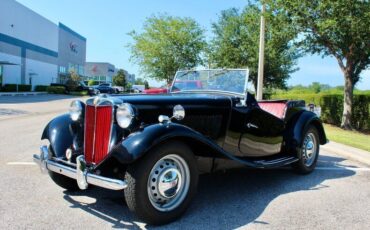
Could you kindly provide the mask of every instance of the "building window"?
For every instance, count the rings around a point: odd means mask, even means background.
[[[59,73],[63,73],[62,74],[66,73],[66,68],[63,66],[59,66]]]
[[[74,71],[75,73],[77,69],[75,64],[69,63],[68,66],[68,72]]]
[[[79,65],[78,68],[78,74],[80,75],[84,75],[84,66]]]

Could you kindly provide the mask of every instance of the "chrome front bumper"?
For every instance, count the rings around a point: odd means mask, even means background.
[[[121,190],[127,188],[127,183],[122,180],[114,179],[97,175],[88,171],[84,157],[85,156],[78,156],[76,160],[77,164],[76,165],[72,164],[67,165],[52,159],[49,153],[47,146],[40,146],[40,154],[34,154],[33,157],[34,162],[38,164],[42,172],[46,173],[50,171],[54,172],[76,180],[78,185],[80,189],[86,189],[89,184],[113,190]]]

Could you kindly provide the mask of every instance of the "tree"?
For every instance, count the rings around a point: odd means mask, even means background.
[[[310,89],[315,93],[319,93],[321,90],[321,84],[318,82],[312,82],[310,86],[309,85],[309,89]]]
[[[79,83],[81,80],[80,76],[73,70],[71,70],[68,76],[68,78],[66,82],[66,85],[69,91],[75,91],[79,85]]]
[[[150,87],[149,86],[149,82],[146,80],[144,81],[145,89],[149,89]]]
[[[88,82],[88,86],[92,86],[100,84],[99,83],[99,82],[95,80],[89,80]]]
[[[259,38],[260,18],[261,14],[258,6],[249,4],[241,13],[234,8],[222,11],[217,23],[213,23],[213,29],[214,37],[211,42],[210,52],[209,56],[210,66],[234,68],[249,67],[249,80],[253,85],[256,91],[257,85]],[[265,15],[266,20],[265,49],[264,84],[266,88],[287,88],[286,82],[292,72],[296,71],[296,61],[300,55],[297,49],[292,44],[292,40],[296,37],[296,33],[294,29],[290,24],[289,17],[279,11],[268,8]]]
[[[342,118],[341,127],[345,129],[351,129],[351,123],[353,107],[353,91],[356,84],[360,79],[362,71],[369,67],[370,59],[370,4],[368,0],[355,0],[351,1],[345,0],[302,0],[298,1],[294,0],[269,0],[270,4],[274,4],[291,16],[293,23],[301,33],[303,39],[300,42],[301,47],[308,53],[319,54],[323,56],[332,56],[336,59],[344,77],[344,106]]]
[[[142,78],[138,78],[135,80],[135,84],[138,85],[144,85],[144,80]]]
[[[131,51],[131,59],[139,64],[143,73],[150,77],[160,81],[164,80],[168,83],[171,82],[177,70],[193,68],[202,63],[201,57],[201,53],[207,45],[204,38],[204,31],[193,19],[189,18],[174,17],[166,15],[160,15],[147,18],[144,24],[142,33],[138,33],[133,31],[128,34],[133,38],[134,43],[128,45]]]
[[[127,84],[126,76],[127,78],[126,73],[123,69],[120,69],[116,72],[118,73],[114,76],[113,77],[113,84],[116,86],[123,86],[121,87],[125,88]]]

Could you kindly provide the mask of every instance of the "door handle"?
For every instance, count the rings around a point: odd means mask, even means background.
[[[258,126],[254,124],[250,123],[247,123],[247,127],[249,128],[253,128],[258,129]]]

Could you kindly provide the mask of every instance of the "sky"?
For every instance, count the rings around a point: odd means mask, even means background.
[[[132,39],[126,34],[133,30],[140,32],[143,24],[146,18],[159,13],[167,13],[170,15],[184,17],[190,17],[196,20],[207,32],[208,40],[211,35],[211,24],[216,21],[219,15],[220,11],[233,7],[241,9],[247,4],[248,0],[137,0],[133,1],[127,0],[43,0],[17,0],[17,1],[55,23],[61,22],[82,35],[87,38],[87,61],[92,62],[108,62],[115,65],[118,68],[123,68],[132,73],[136,74],[137,78],[143,76],[140,72],[140,68],[137,64],[130,62],[130,55],[127,44],[132,42]],[[335,86],[344,84],[343,76],[335,59],[330,57],[322,58],[316,55],[308,55],[299,59],[298,64],[299,70],[291,75],[291,77],[288,81],[288,85],[308,85],[313,82],[318,82]],[[356,87],[363,90],[370,90],[370,69],[363,72],[361,82],[358,83]],[[152,86],[157,84],[153,81],[148,81]]]

